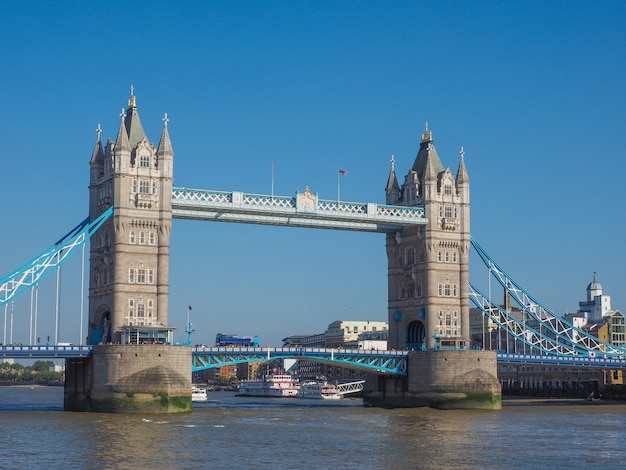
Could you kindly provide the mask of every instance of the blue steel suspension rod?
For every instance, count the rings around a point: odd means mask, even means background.
[[[60,266],[74,253],[75,249],[84,245],[91,237],[113,213],[113,205],[90,223],[88,218],[82,222],[60,239],[56,243],[22,266],[8,275],[0,278],[0,306],[20,295],[31,288],[50,274],[52,267]]]
[[[544,327],[562,340],[582,346],[587,352],[595,351],[623,356],[626,352],[626,346],[619,347],[603,341],[592,335],[578,328],[563,318],[556,315],[530,294],[490,257],[481,245],[471,236],[472,245],[485,264],[494,274],[499,283],[517,301],[524,311]],[[535,312],[535,307],[539,307],[539,313]],[[529,302],[520,296],[521,293]]]
[[[472,244],[483,261],[491,270],[495,274],[498,281],[508,293],[510,293],[519,304],[525,312],[538,322],[543,327],[550,331],[556,336],[567,342],[582,344],[587,350],[604,351],[610,350],[615,354],[624,354],[623,348],[617,348],[613,345],[602,341],[586,332],[576,327],[564,319],[557,316],[529,293],[500,267],[486,252],[472,236]],[[535,310],[535,306],[540,308],[539,315]],[[520,292],[529,302],[519,296]]]
[[[511,336],[517,340],[523,342],[531,348],[545,354],[589,354],[589,349],[580,344],[558,336],[550,337],[534,329],[508,313],[508,312],[498,305],[494,304],[489,298],[474,285],[470,281],[470,300],[486,315]],[[498,314],[493,314],[495,310]]]

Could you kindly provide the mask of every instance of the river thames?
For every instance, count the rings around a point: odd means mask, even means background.
[[[193,404],[193,413],[176,415],[135,415],[64,412],[62,387],[0,387],[0,469],[54,468],[75,469],[129,469],[133,468],[172,469],[238,468],[274,469],[397,469],[606,468],[623,466],[626,461],[626,403],[556,401],[543,404],[524,401],[505,401],[501,411],[441,411],[423,408],[390,410],[364,407],[357,398],[337,401],[236,397],[233,392],[209,392],[209,402]]]

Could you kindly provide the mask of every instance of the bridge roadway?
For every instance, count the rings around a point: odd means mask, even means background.
[[[287,347],[245,347],[241,348],[219,347],[201,347],[193,349],[193,362],[192,371],[196,371],[214,367],[220,367],[225,365],[258,361],[266,361],[274,359],[304,359],[314,362],[329,364],[351,369],[366,370],[371,373],[384,374],[406,375],[408,351],[317,348]]]
[[[268,347],[233,348],[223,347],[192,347],[192,371],[214,368],[232,364],[290,358],[303,359],[381,374],[406,375],[408,356],[408,351],[308,348]],[[626,369],[626,356],[598,355],[576,355],[514,354],[499,351],[496,355],[498,364],[525,365],[539,365],[567,367],[585,367],[607,369]],[[35,360],[85,357],[90,356],[92,345],[0,345],[0,359],[31,359]]]

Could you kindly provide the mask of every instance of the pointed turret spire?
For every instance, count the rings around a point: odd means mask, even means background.
[[[443,171],[443,167],[441,170],[435,170],[433,159],[431,153],[427,151],[426,155],[426,159],[423,173],[420,179],[424,182],[437,180],[436,179],[439,172]]]
[[[397,204],[399,198],[400,188],[396,178],[395,169],[395,159],[393,154],[390,161],[391,165],[388,180],[386,187],[386,200],[387,204]]]
[[[432,176],[436,177],[440,172],[444,171],[444,168],[433,144],[432,134],[428,128],[428,121],[425,124],[425,131],[422,135],[422,139],[419,150],[412,168],[412,170],[416,172],[420,180],[423,181],[427,167],[427,162],[430,161],[432,166],[431,170]]]
[[[119,130],[114,149],[116,152],[125,151],[130,152],[130,145],[126,128],[125,123],[126,114],[123,108],[120,115],[121,119],[120,129]]]
[[[131,150],[134,149],[139,142],[146,137],[144,130],[141,123],[137,109],[136,100],[134,93],[134,88],[131,84],[130,95],[128,102],[127,115],[125,119],[125,125]]]
[[[386,187],[386,191],[387,193],[392,192],[395,190],[399,190],[399,184],[398,184],[395,172],[395,158],[393,154],[390,161],[391,165],[388,180]]]
[[[103,148],[101,142],[101,132],[102,132],[100,124],[99,123],[96,130],[97,134],[97,138],[92,155],[90,162],[92,164],[101,159],[104,154]]]
[[[158,147],[157,152],[157,156],[160,160],[163,156],[172,157],[174,154],[171,143],[168,130],[168,125],[169,119],[166,112],[163,119],[164,124],[162,133],[160,141]]]
[[[464,161],[464,149],[462,146],[459,153],[460,155],[460,161],[457,173],[456,180],[456,184],[457,188],[463,184],[468,184],[469,180],[466,169]]]

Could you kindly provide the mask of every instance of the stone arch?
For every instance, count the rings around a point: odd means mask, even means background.
[[[105,304],[98,309],[91,327],[90,338],[88,338],[89,344],[107,343],[112,341],[112,316],[109,308]]]
[[[410,350],[419,350],[423,349],[426,345],[426,331],[424,325],[422,321],[413,321],[408,324],[406,331],[406,348]]]

